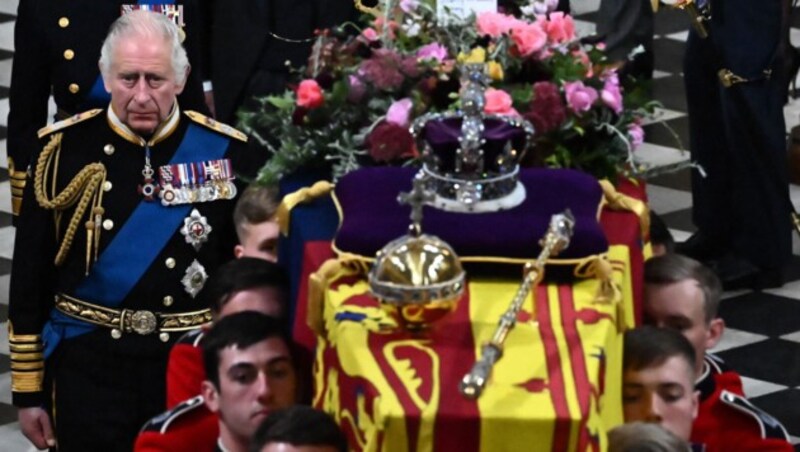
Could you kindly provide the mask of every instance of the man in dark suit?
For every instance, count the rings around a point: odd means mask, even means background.
[[[25,175],[31,156],[40,148],[36,132],[47,124],[48,99],[52,92],[58,111],[55,119],[60,120],[93,108],[104,108],[108,103],[109,95],[104,89],[97,64],[101,45],[111,23],[123,13],[123,6],[138,2],[127,0],[115,0],[99,2],[90,0],[26,0],[19,3],[15,32],[15,47],[9,96],[8,139],[8,162],[12,194],[12,212],[18,216],[25,182]],[[158,2],[138,1],[143,6],[162,12],[181,26],[192,69],[184,91],[179,100],[184,108],[205,112],[201,81],[202,66],[200,49],[201,27],[199,12],[196,0],[165,0]]]
[[[707,2],[711,18],[706,24],[709,36],[703,40],[694,29],[690,30],[685,56],[684,69],[689,119],[690,145],[692,157],[704,170],[692,173],[693,217],[698,232],[676,248],[678,252],[708,263],[717,273],[726,289],[775,287],[782,284],[782,270],[791,255],[790,206],[786,165],[785,127],[783,109],[786,84],[782,42],[787,24],[788,0],[768,0],[757,2],[745,0],[711,0]]]
[[[252,98],[284,92],[291,71],[306,65],[316,36],[314,31],[359,18],[351,0],[208,0],[205,5],[206,27],[210,30],[209,45],[210,74],[213,90],[213,100],[216,118],[224,122],[236,123],[236,110],[243,106],[255,107]]]

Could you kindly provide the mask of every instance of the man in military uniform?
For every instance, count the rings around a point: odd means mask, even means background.
[[[219,320],[201,341],[207,378],[203,383],[203,395],[189,400],[154,418],[145,425],[136,441],[136,451],[183,451],[192,452],[212,449],[233,452],[246,452],[254,432],[270,413],[295,404],[298,385],[292,346],[282,321],[258,312],[246,311],[229,315]],[[207,409],[212,412],[212,420],[218,424],[219,437],[209,435]]]
[[[788,0],[769,0],[754,2],[747,0],[699,0],[698,4],[710,7],[710,20],[704,23],[709,36],[702,38],[694,28],[690,30],[684,62],[684,72],[689,120],[690,146],[692,157],[703,169],[692,174],[693,220],[699,231],[687,241],[677,246],[676,251],[709,264],[719,276],[726,289],[775,287],[782,284],[782,271],[791,254],[791,231],[783,108],[786,85],[782,42],[787,25]]]
[[[708,352],[721,340],[724,330],[724,321],[717,316],[721,293],[721,284],[712,271],[693,259],[674,254],[652,258],[645,264],[645,294],[644,311],[646,321],[656,326],[676,330],[689,340],[696,353],[695,371],[698,378],[695,386],[700,394],[698,416],[693,424],[691,440],[698,444],[703,444],[708,452],[735,450],[793,451],[785,430],[777,420],[745,399],[741,378],[738,373],[728,368],[722,360]]]
[[[52,94],[58,110],[56,119],[63,119],[92,108],[104,108],[108,103],[108,94],[104,89],[97,64],[101,45],[111,23],[122,14],[123,9],[144,8],[160,11],[181,25],[192,68],[186,88],[179,99],[183,108],[205,112],[201,80],[203,70],[201,58],[201,23],[196,0],[108,0],[100,2],[89,0],[26,0],[19,3],[15,28],[15,48],[9,97],[8,140],[8,163],[12,189],[12,212],[18,216],[25,180],[25,175],[31,158],[39,149],[36,131],[47,124],[48,98]]]
[[[39,131],[45,144],[28,179],[16,238],[10,296],[9,323],[13,403],[18,407],[21,430],[40,449],[57,442],[60,451],[129,450],[141,424],[164,408],[165,372],[170,345],[181,333],[211,321],[210,312],[194,299],[209,273],[230,257],[235,235],[231,217],[237,190],[234,171],[258,169],[259,156],[244,151],[245,135],[199,114],[181,110],[175,97],[183,90],[189,68],[178,27],[163,15],[137,10],[115,21],[102,47],[100,63],[104,86],[112,94],[109,108],[87,111]]]

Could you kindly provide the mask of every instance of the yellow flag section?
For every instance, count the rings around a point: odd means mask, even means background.
[[[326,276],[314,372],[315,406],[332,414],[343,429],[354,450],[373,451],[601,451],[606,449],[606,431],[622,422],[621,397],[622,331],[633,323],[628,247],[613,245],[607,254],[614,297],[601,296],[603,283],[598,279],[581,279],[572,284],[542,284],[529,296],[481,397],[476,401],[466,400],[458,391],[458,382],[480,355],[480,345],[489,340],[519,286],[519,280],[473,279],[468,284],[468,291],[455,310],[425,333],[402,332],[370,294],[363,268],[340,265]]]

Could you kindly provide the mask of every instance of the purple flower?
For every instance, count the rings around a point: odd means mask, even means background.
[[[366,88],[360,77],[356,75],[349,75],[348,79],[349,89],[348,93],[347,100],[352,103],[359,103],[366,92]]]
[[[401,10],[407,14],[414,12],[417,8],[419,4],[419,0],[401,0],[399,5],[401,9]]]
[[[567,82],[564,86],[568,108],[578,115],[589,110],[598,97],[598,93],[594,88],[585,86],[582,81],[577,81],[575,82]]]
[[[634,150],[640,146],[644,141],[645,133],[638,121],[636,121],[628,125],[628,136],[631,142],[632,147]]]
[[[412,100],[409,98],[404,98],[394,102],[389,108],[386,115],[386,121],[402,127],[408,127],[410,122],[410,115],[413,104]]]
[[[419,60],[428,59],[434,59],[441,62],[448,56],[447,48],[438,43],[430,43],[418,49],[416,56]]]
[[[380,89],[389,91],[399,88],[406,77],[414,77],[418,75],[417,61],[415,57],[406,58],[394,51],[389,49],[382,48],[374,50],[371,57],[367,60],[363,61],[359,70],[366,80],[372,83],[376,87]]]
[[[617,73],[612,73],[606,80],[600,96],[605,105],[618,114],[623,110],[623,101],[618,78]]]

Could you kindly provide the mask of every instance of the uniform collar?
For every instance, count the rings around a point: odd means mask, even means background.
[[[174,102],[172,110],[167,118],[157,129],[149,141],[140,136],[134,132],[125,124],[121,121],[114,111],[110,104],[107,110],[107,117],[109,125],[116,133],[128,141],[141,146],[152,146],[170,136],[176,129],[179,121],[180,111],[177,102]]]
[[[715,390],[716,384],[714,380],[714,374],[708,362],[704,360],[703,365],[703,369],[695,385],[695,389],[700,392],[700,401],[704,400],[713,394]]]

